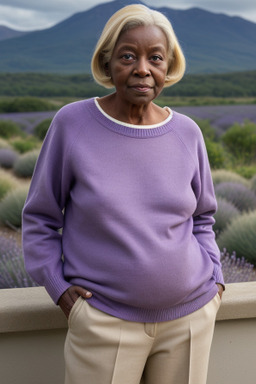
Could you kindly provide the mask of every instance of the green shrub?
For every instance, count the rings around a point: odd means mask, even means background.
[[[214,185],[221,184],[219,183],[226,182],[231,182],[240,183],[246,186],[247,187],[249,187],[250,184],[249,181],[240,175],[234,172],[224,169],[219,169],[217,170],[212,170],[212,177]]]
[[[3,113],[24,112],[48,111],[55,110],[59,107],[54,104],[42,99],[34,97],[21,97],[19,98],[15,98],[11,100],[6,101],[2,101],[0,104],[0,112]]]
[[[232,220],[240,214],[240,211],[230,202],[225,199],[218,197],[217,199],[218,205],[218,209],[215,215],[214,216],[216,222],[215,223],[213,227],[215,232],[217,236],[223,231]]]
[[[215,186],[215,191],[217,198],[221,197],[234,204],[237,209],[242,212],[244,211],[248,211],[256,209],[256,196],[254,192],[249,188],[239,183],[231,182],[224,182]]]
[[[23,134],[22,130],[21,129],[18,125],[11,121],[6,120],[2,120],[1,122],[0,120],[0,137],[5,138],[9,138],[17,136],[22,136]]]
[[[25,178],[32,177],[34,169],[39,153],[39,151],[35,150],[34,150],[21,155],[15,163],[13,169],[16,176]]]
[[[256,165],[245,165],[243,166],[236,166],[234,170],[240,175],[245,178],[247,179],[251,179],[256,173]]]
[[[40,123],[34,128],[34,134],[38,139],[43,140],[45,137],[51,123],[52,119],[49,118],[44,120]]]
[[[206,138],[205,141],[207,151],[210,165],[212,169],[216,169],[223,168],[223,167],[225,160],[224,150],[220,144],[210,140]]]
[[[22,139],[18,139],[11,141],[11,144],[14,149],[18,152],[22,154],[33,150],[38,148],[39,146],[39,144],[37,140],[33,137],[27,137],[29,138]]]
[[[3,168],[9,169],[13,168],[14,165],[18,158],[18,155],[14,150],[6,148],[1,148],[0,151],[0,166]]]
[[[222,140],[225,145],[235,158],[235,159],[244,164],[249,164],[256,160],[256,124],[248,121],[244,121],[246,122],[241,126],[239,124],[235,124],[226,131],[222,136]]]
[[[22,186],[10,192],[4,197],[0,203],[0,221],[2,225],[13,227],[21,227],[21,215],[28,191],[28,187]]]
[[[223,232],[222,232],[217,240],[218,245],[220,249],[226,249],[230,253],[235,252],[237,257],[241,258],[243,257],[250,262],[256,266],[256,211],[252,211],[252,212],[241,215],[233,220]]]
[[[199,120],[195,119],[196,122],[200,128],[202,132],[205,142],[209,160],[210,165],[212,169],[218,169],[223,167],[224,166],[225,158],[225,153],[224,149],[221,144],[217,141],[216,131],[210,124],[209,120]]]
[[[9,173],[4,170],[1,170],[0,168],[0,200],[2,200],[5,195],[12,190],[16,188],[17,188],[18,184],[17,180]]]
[[[216,138],[216,133],[215,129],[211,126],[209,120],[199,120],[195,119],[196,122],[200,128],[202,132],[203,136],[205,140],[208,139],[212,141],[214,141]]]

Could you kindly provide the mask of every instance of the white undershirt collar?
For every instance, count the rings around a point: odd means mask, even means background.
[[[107,118],[112,121],[120,125],[122,125],[130,128],[139,129],[147,129],[156,128],[161,126],[167,123],[172,119],[173,115],[173,114],[172,110],[168,107],[164,107],[164,109],[168,111],[169,115],[165,120],[159,123],[151,125],[137,125],[128,123],[118,120],[114,118],[109,115],[102,109],[97,100],[97,98],[94,98],[95,103],[100,112]]]

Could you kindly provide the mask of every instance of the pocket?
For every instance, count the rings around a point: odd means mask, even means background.
[[[78,298],[71,309],[68,319],[68,323],[69,327],[70,327],[74,320],[77,316],[84,301],[84,300],[80,295]]]
[[[221,299],[219,293],[217,293],[214,298],[213,300],[215,301],[218,307],[218,310],[221,304]]]

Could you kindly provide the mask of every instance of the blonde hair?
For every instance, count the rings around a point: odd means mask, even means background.
[[[114,86],[112,80],[105,72],[105,66],[111,59],[113,51],[121,32],[140,26],[149,26],[153,25],[159,27],[164,33],[167,39],[168,45],[168,53],[169,63],[164,87],[170,86],[177,82],[183,77],[185,70],[185,58],[171,24],[167,18],[161,13],[151,9],[143,5],[135,4],[124,7],[118,11],[109,19],[104,28],[96,46],[91,63],[91,70],[95,81],[106,88],[113,88]]]

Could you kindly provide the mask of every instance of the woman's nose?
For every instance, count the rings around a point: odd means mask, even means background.
[[[141,77],[149,76],[150,74],[150,72],[148,60],[145,59],[145,58],[141,58],[137,60],[134,70],[134,74]]]

